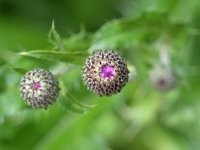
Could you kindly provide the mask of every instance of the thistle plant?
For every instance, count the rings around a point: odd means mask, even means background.
[[[166,46],[167,45],[162,44],[159,48],[159,62],[150,70],[149,79],[152,86],[156,89],[160,91],[165,91],[165,92],[170,90],[174,88],[176,84],[176,80],[174,70],[172,69],[170,59],[169,54],[167,50],[168,50]]]
[[[48,71],[44,69],[34,69],[32,70],[27,72],[22,78],[20,82],[20,88],[21,96],[28,106],[30,106],[34,108],[45,108],[45,109],[55,101],[58,95],[59,90],[58,83],[53,75]]]
[[[160,91],[168,91],[174,88],[172,87],[175,87],[175,77],[174,73],[171,68],[167,67],[160,66],[156,66],[150,70],[150,72],[149,76],[151,85],[156,89]]]
[[[171,149],[184,150],[199,149],[200,121],[199,117],[200,109],[199,92],[200,88],[199,73],[199,39],[199,13],[195,10],[193,14],[191,8],[200,6],[200,1],[192,0],[185,5],[185,1],[141,1],[130,1],[132,5],[125,0],[125,5],[114,3],[122,11],[126,11],[129,15],[122,17],[117,16],[117,19],[107,20],[105,15],[108,11],[100,14],[98,10],[110,9],[110,2],[108,7],[101,7],[89,13],[83,18],[93,18],[98,15],[98,22],[107,22],[95,32],[88,32],[82,28],[80,32],[66,37],[60,37],[53,25],[49,35],[50,44],[44,50],[40,47],[34,50],[25,50],[13,55],[17,50],[11,53],[7,50],[14,48],[1,48],[0,73],[1,88],[0,93],[0,139],[0,149],[15,149],[26,150],[28,146],[32,149],[84,149],[97,149],[101,150],[110,149],[146,149],[153,150],[158,149],[167,150]],[[19,23],[12,20],[12,24],[1,22],[1,27],[9,30],[11,26],[15,27],[10,34],[15,34],[19,37],[26,33],[22,41],[17,39],[16,43],[27,42],[23,47],[36,41],[43,47],[46,43],[41,43],[41,33],[37,35],[22,30]],[[58,84],[54,76],[49,72],[43,69],[35,69],[28,72],[22,77],[20,84],[21,99],[16,98],[19,92],[17,81],[18,77],[10,68],[20,67],[19,73],[23,73],[23,68],[30,68],[34,66],[42,66],[51,67],[59,76],[59,87],[63,91],[59,91]],[[34,108],[48,108],[57,98],[59,92],[60,108],[51,109],[47,112],[39,111],[28,112],[22,107],[20,102],[22,98],[26,104]],[[88,58],[88,50],[105,49],[119,49],[125,60],[115,52],[110,50],[94,51]],[[1,44],[12,46],[13,39],[9,40],[5,31]],[[166,53],[162,53],[161,61],[156,59],[160,50],[166,50],[172,59],[171,65]],[[90,92],[80,89],[81,66],[83,82]],[[92,29],[87,20],[91,23],[91,19],[86,19],[87,30],[92,31],[101,24]],[[79,113],[88,113],[84,115],[75,115],[67,111]],[[160,47],[156,45],[161,38],[165,38],[160,42]],[[23,40],[27,35],[31,35],[30,39]],[[108,98],[101,98],[98,96],[111,96]],[[102,6],[105,6],[105,2],[99,1]],[[126,60],[130,63],[127,70]],[[112,96],[120,91],[124,93]],[[148,78],[150,86],[145,83]],[[132,76],[131,64],[134,68]],[[179,89],[174,87],[179,83]],[[175,72],[179,79],[175,79]],[[27,136],[24,132],[34,136]],[[197,33],[193,36],[190,32]],[[195,12],[195,18],[191,17]],[[162,91],[159,95],[156,91]],[[78,8],[83,5],[77,4]],[[163,93],[172,90],[170,93]],[[83,131],[86,127],[90,128]],[[32,29],[28,27],[23,29]],[[129,86],[126,85],[129,80]],[[126,86],[126,90],[122,89]]]
[[[82,76],[84,84],[86,85],[88,89],[98,95],[103,96],[109,96],[117,93],[121,91],[121,89],[125,86],[128,81],[128,76],[129,70],[128,72],[126,61],[117,54],[116,52],[108,50],[97,50],[99,51],[94,51],[86,60],[85,64],[82,69]]]

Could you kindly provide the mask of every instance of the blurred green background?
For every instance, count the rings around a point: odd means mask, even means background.
[[[194,0],[109,0],[33,0],[0,0],[0,118],[0,150],[121,150],[200,150],[200,79],[200,62],[199,58],[200,54],[200,0]],[[120,93],[111,97],[99,97],[89,92],[82,84],[81,74],[80,70],[89,51],[107,48],[116,50],[127,59],[133,78]],[[57,76],[62,90],[56,103],[46,110],[34,109],[27,107],[20,96],[19,89],[19,82],[24,70],[30,70],[35,67],[39,67],[49,69]],[[171,59],[171,66],[176,72],[178,80],[177,87],[168,92],[160,92],[152,88],[148,79],[148,72],[158,61],[158,51],[155,45],[160,42],[168,47],[168,53]],[[81,53],[81,59],[75,55],[76,51]],[[167,41],[162,42],[163,37],[167,37]],[[55,28],[51,25],[54,19]]]

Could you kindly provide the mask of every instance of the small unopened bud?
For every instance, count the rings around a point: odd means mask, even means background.
[[[149,76],[151,85],[156,89],[160,91],[168,91],[174,88],[176,84],[176,82],[174,81],[176,81],[174,72],[172,70],[169,66],[157,66],[153,68],[150,72]]]
[[[45,108],[45,109],[55,101],[58,95],[59,91],[58,83],[53,75],[48,71],[44,69],[34,69],[32,70],[27,72],[22,78],[20,82],[20,88],[21,96],[28,106],[30,106],[34,108]]]

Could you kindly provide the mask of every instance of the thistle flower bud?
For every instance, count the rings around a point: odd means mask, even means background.
[[[86,85],[88,89],[98,95],[103,96],[110,96],[117,93],[121,91],[121,89],[125,86],[128,81],[128,74],[129,72],[127,68],[127,65],[124,59],[119,56],[116,52],[112,51],[104,50],[105,51],[98,50],[100,51],[94,51],[86,60],[85,64],[82,69],[82,76],[84,84]]]
[[[174,88],[175,86],[175,77],[174,73],[169,66],[157,66],[153,68],[150,72],[149,77],[151,85],[156,89],[160,91],[168,91]]]
[[[27,72],[22,78],[20,82],[20,88],[21,96],[28,106],[30,106],[34,108],[45,108],[45,109],[55,101],[58,95],[59,91],[58,83],[53,75],[48,71],[44,69],[34,69],[32,70]]]

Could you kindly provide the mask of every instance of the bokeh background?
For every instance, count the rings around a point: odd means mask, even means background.
[[[200,62],[199,58],[200,54],[200,0],[194,0],[88,0],[14,0],[0,0],[0,150],[121,150],[200,150],[200,79]],[[130,81],[120,93],[111,97],[100,97],[88,92],[82,82],[80,69],[84,63],[85,54],[81,60],[72,54],[78,51],[84,53],[99,49],[107,49],[116,49],[128,62],[131,73]],[[25,71],[36,67],[46,68],[53,72],[58,78],[62,91],[56,103],[46,110],[34,109],[27,107],[20,96],[19,89],[20,78]],[[155,43],[167,46],[167,52],[170,57],[172,67],[176,73],[177,81],[177,87],[167,92],[161,92],[153,88],[148,79],[148,74],[152,67],[158,63],[159,49]],[[51,27],[54,19],[55,28]],[[26,55],[21,55],[21,52],[26,52]],[[60,51],[67,55],[60,55]],[[45,49],[45,53],[40,52]]]

